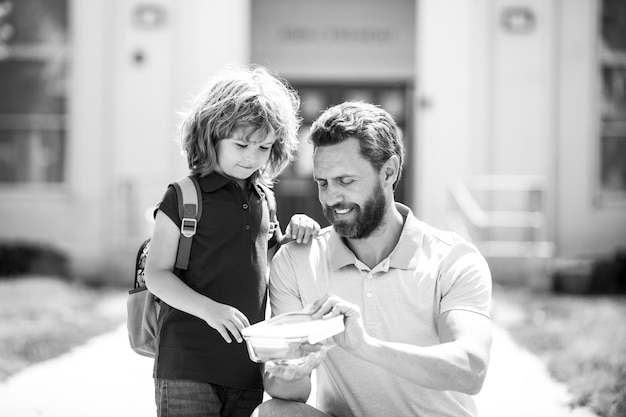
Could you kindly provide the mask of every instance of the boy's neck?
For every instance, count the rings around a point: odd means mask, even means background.
[[[249,180],[247,179],[231,179],[234,181],[240,186],[242,190],[246,190],[249,183]]]

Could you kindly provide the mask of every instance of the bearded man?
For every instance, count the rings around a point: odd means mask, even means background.
[[[345,331],[333,338],[337,346],[318,355],[310,355],[304,363],[286,365],[267,361],[264,370],[264,388],[272,398],[258,407],[254,416],[477,416],[472,396],[480,391],[487,371],[492,337],[490,320],[491,278],[486,261],[476,248],[454,233],[438,230],[417,219],[408,207],[395,201],[394,190],[401,176],[404,159],[404,148],[393,118],[378,106],[357,102],[346,102],[326,110],[311,127],[310,139],[314,146],[314,180],[318,183],[319,200],[331,225],[306,245],[286,244],[274,257],[270,277],[270,295],[272,314],[306,310],[316,318],[343,315]],[[317,376],[315,407],[306,404],[311,391],[311,373],[314,368]]]

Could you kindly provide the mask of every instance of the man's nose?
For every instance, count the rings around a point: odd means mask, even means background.
[[[343,198],[338,187],[331,186],[329,185],[323,193],[323,197],[325,205],[329,206],[333,206],[342,202]]]

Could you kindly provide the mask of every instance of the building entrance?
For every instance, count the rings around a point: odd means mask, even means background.
[[[400,202],[410,202],[411,189],[408,171],[411,167],[410,159],[411,151],[411,131],[410,86],[405,82],[385,83],[351,83],[341,82],[333,83],[300,82],[292,84],[301,97],[301,108],[303,123],[300,133],[300,145],[297,159],[281,176],[275,187],[279,213],[283,223],[287,222],[293,213],[305,213],[315,219],[324,227],[329,224],[324,216],[318,199],[317,184],[313,181],[312,146],[307,139],[312,122],[328,107],[348,100],[363,101],[379,105],[395,118],[404,142],[406,151],[406,160],[403,176],[396,190],[396,200]]]

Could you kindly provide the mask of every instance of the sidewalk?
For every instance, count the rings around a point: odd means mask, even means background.
[[[152,359],[139,356],[129,349],[125,324],[114,331],[100,336],[58,358],[35,365],[15,375],[0,385],[0,417],[146,417],[156,415],[155,410],[152,377]],[[483,389],[476,399],[481,417],[597,417],[586,409],[569,410],[567,404],[570,398],[566,387],[556,382],[549,377],[543,364],[540,360],[515,344],[506,332],[495,326],[490,369]],[[122,308],[125,301],[120,298],[118,307]]]

